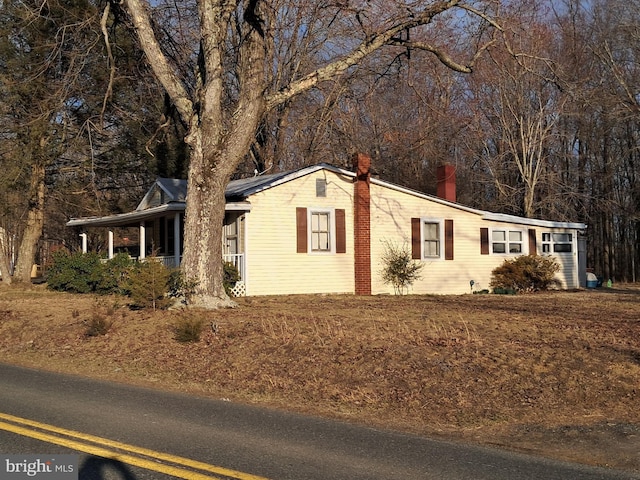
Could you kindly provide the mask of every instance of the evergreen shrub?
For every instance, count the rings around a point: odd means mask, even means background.
[[[231,290],[235,287],[236,283],[240,280],[240,274],[237,268],[233,263],[229,262],[224,262],[223,267],[223,284],[227,295],[232,296]]]
[[[75,253],[71,253],[61,250],[53,254],[53,262],[47,273],[47,285],[49,289],[74,293],[91,293],[96,291],[96,287],[101,282],[103,267],[100,257],[97,253],[90,253],[84,254],[80,252]]]
[[[135,265],[135,260],[125,253],[119,253],[104,263],[101,273],[99,281],[96,287],[96,292],[102,294],[111,294],[128,295],[127,283],[129,275]]]
[[[126,287],[130,300],[130,307],[136,309],[150,308],[157,309],[165,309],[169,307],[172,301],[169,295],[169,287],[170,271],[164,264],[153,257],[149,257],[143,262],[138,262],[130,272],[126,283]]]

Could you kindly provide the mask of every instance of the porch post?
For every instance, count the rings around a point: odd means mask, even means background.
[[[114,233],[111,229],[108,232],[108,259],[112,259],[114,256]]]
[[[146,233],[144,220],[140,222],[139,231],[139,240],[140,246],[139,259],[143,260],[146,256]]]
[[[179,211],[177,211],[174,216],[174,266],[179,268],[180,264],[180,260],[181,254],[180,256],[181,246],[182,240],[180,236],[180,220],[181,216]]]
[[[87,253],[87,235],[86,233],[82,233],[78,236],[80,236],[82,240],[82,253],[85,254]]]

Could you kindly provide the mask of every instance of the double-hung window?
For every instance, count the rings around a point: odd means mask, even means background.
[[[441,258],[442,248],[442,222],[437,220],[424,220],[422,226],[423,250],[423,258],[428,259],[437,259]]]
[[[423,260],[454,260],[454,225],[452,219],[444,219],[420,218],[411,218],[411,247],[412,259]]]
[[[312,252],[332,252],[331,212],[327,211],[310,211],[310,246]]]
[[[344,209],[324,208],[316,208],[296,207],[296,253],[303,253],[334,254],[342,254],[346,253],[346,214]]]
[[[542,232],[542,253],[571,253],[573,249],[573,237],[572,233]]]
[[[524,235],[522,230],[493,229],[491,233],[491,237],[492,253],[497,254],[524,254]]]

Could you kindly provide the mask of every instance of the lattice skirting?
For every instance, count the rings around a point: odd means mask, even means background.
[[[244,283],[245,282],[240,281],[236,282],[235,286],[231,289],[231,293],[233,297],[238,297],[247,295],[246,294],[246,287]]]

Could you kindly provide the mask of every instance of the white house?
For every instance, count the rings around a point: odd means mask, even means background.
[[[455,203],[455,172],[452,166],[443,166],[438,171],[438,196],[432,196],[370,177],[370,158],[358,153],[354,158],[354,172],[326,164],[315,165],[292,171],[232,181],[228,186],[223,238],[224,258],[238,266],[242,279],[236,290],[237,295],[262,295],[327,293],[376,294],[393,293],[393,287],[383,282],[380,274],[385,244],[410,245],[413,257],[425,264],[421,278],[411,286],[411,293],[457,294],[488,288],[492,270],[508,258],[531,253],[553,256],[562,267],[557,277],[564,289],[577,288],[585,283],[586,269],[583,234],[586,224],[532,219],[483,211]],[[187,194],[185,180],[158,178],[134,211],[118,215],[72,219],[66,225],[86,228],[135,226],[139,231],[140,249],[138,254],[142,259],[153,250],[171,266],[179,265],[182,248],[182,227]],[[110,228],[108,256],[114,256],[113,232]]]

